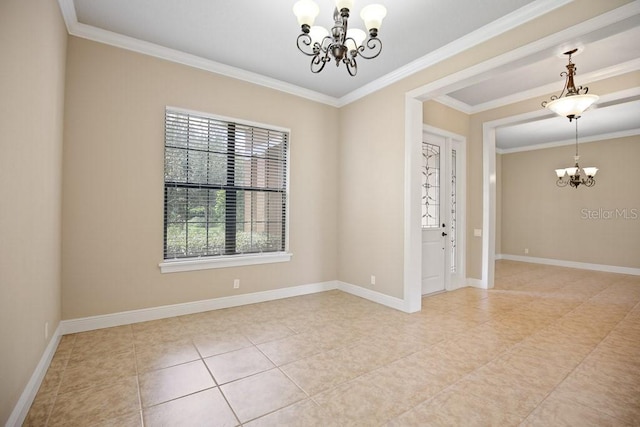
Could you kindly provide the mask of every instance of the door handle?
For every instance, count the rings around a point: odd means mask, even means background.
[[[449,235],[443,231],[442,234],[443,237]]]

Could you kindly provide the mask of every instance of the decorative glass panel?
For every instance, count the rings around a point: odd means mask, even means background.
[[[451,224],[449,233],[451,240],[451,272],[455,274],[457,267],[457,249],[456,245],[457,237],[457,186],[456,165],[457,167],[456,158],[456,150],[452,150],[451,175],[451,198],[450,202],[451,210],[450,224]]]
[[[422,225],[423,228],[440,228],[440,147],[436,145],[423,142],[422,147]]]

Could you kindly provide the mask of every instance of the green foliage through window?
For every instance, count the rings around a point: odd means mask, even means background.
[[[287,195],[286,191],[288,136],[285,132],[225,121],[202,115],[167,109],[165,120],[165,217],[164,259],[285,251]]]

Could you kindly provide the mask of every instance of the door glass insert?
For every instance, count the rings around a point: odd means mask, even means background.
[[[424,142],[422,143],[422,228],[440,228],[440,146]]]
[[[456,172],[457,172],[456,168],[457,164],[456,159],[456,150],[452,150],[451,173],[451,196],[450,205],[451,209],[450,224],[450,229],[449,233],[451,241],[451,272],[455,274],[457,267],[456,263],[457,259],[457,249],[456,245],[457,237],[457,187],[456,183],[457,179]]]

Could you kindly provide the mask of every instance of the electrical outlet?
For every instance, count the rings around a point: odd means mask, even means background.
[[[371,275],[370,282],[371,285],[375,285],[376,283],[376,279],[375,275]]]
[[[49,326],[48,322],[45,322],[44,329],[45,340],[48,340],[49,334]]]
[[[239,289],[240,285],[240,280],[238,279],[234,279],[233,288],[235,289]]]
[[[525,247],[524,252],[525,255],[529,253],[529,249],[527,247],[526,249]]]

